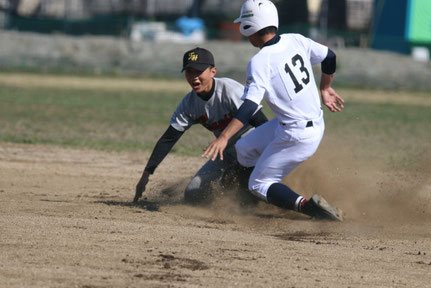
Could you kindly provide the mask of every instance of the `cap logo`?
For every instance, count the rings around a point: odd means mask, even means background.
[[[196,52],[191,52],[190,54],[189,52],[188,60],[191,61],[197,61],[198,59],[198,54],[194,53]]]
[[[243,14],[242,12],[241,18],[246,18],[253,17],[254,15],[252,10],[245,10],[247,11],[243,11]]]

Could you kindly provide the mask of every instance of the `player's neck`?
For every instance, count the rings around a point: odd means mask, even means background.
[[[197,93],[198,97],[200,97],[202,100],[207,101],[211,98],[214,92],[215,88],[215,81],[213,77],[212,79],[210,89],[207,89],[207,90],[200,93]]]
[[[276,34],[266,34],[262,36],[261,35],[262,43],[263,41],[262,46],[266,44],[265,43],[269,41],[273,38],[274,38]],[[262,48],[261,46],[260,48]]]
[[[264,48],[265,43],[266,43],[275,37],[276,35],[277,34],[273,33],[263,35],[259,35],[259,33],[255,33],[249,36],[248,37],[249,42],[255,47],[259,48],[260,50],[263,46]]]
[[[277,37],[277,34],[265,34],[267,35],[263,35],[261,38],[263,43],[261,44],[263,45],[258,48],[262,49],[263,47],[264,45],[265,47],[265,44],[272,40],[272,38],[273,40],[276,35]]]

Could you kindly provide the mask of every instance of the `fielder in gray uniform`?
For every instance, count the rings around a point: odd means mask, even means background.
[[[182,100],[177,107],[171,118],[169,127],[159,140],[156,145],[137,185],[134,202],[138,201],[145,189],[151,175],[166,156],[185,131],[195,124],[200,124],[212,132],[217,138],[229,123],[243,102],[242,98],[244,87],[240,83],[228,78],[215,78],[217,70],[214,62],[214,58],[211,52],[202,48],[196,48],[184,53],[182,71],[185,71],[185,77],[192,89]],[[267,122],[267,118],[261,110],[261,106],[257,106],[252,116],[238,132],[232,137],[223,153],[225,160],[209,161],[200,169],[187,186],[184,195],[185,201],[191,203],[200,203],[211,198],[211,182],[228,178],[223,177],[229,174],[229,179],[238,179],[241,188],[247,192],[247,183],[251,170],[241,167],[237,161],[236,151],[234,145],[239,138],[247,132]],[[220,183],[224,186],[229,183]]]

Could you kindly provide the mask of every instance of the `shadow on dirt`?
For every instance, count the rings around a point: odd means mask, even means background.
[[[156,202],[152,202],[144,200],[142,200],[135,203],[131,202],[115,201],[96,201],[93,203],[100,203],[112,206],[132,207],[135,207],[143,209],[152,212],[159,212],[160,210],[160,203]]]
[[[280,239],[290,241],[307,242],[311,240],[320,239],[325,238],[330,236],[331,234],[327,232],[321,232],[313,233],[301,231],[296,231],[298,232],[290,233],[276,234],[274,236]]]
[[[307,220],[309,219],[300,214],[296,215],[296,213],[286,213],[287,211],[283,213],[282,213],[275,211],[271,213],[270,212],[262,213],[256,212],[252,212],[251,215],[258,218],[263,219],[281,219],[300,220]],[[268,210],[271,208],[267,208]]]

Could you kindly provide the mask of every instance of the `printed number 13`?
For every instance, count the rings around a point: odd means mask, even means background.
[[[308,71],[304,65],[304,62],[302,58],[299,54],[297,54],[291,59],[293,67],[296,67],[298,62],[300,62],[300,68],[301,73],[305,73],[306,77],[302,78],[301,80],[304,85],[308,84],[310,80],[310,76]],[[285,69],[286,73],[288,73],[292,80],[295,86],[295,90],[294,88],[295,93],[297,93],[303,89],[303,85],[301,85],[295,76],[293,72],[289,66],[287,62],[285,65]]]

